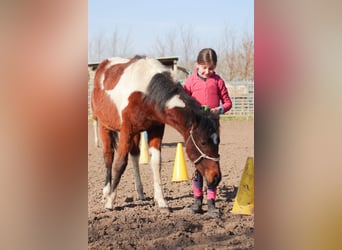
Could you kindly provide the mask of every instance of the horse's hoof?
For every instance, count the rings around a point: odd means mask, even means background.
[[[163,208],[159,208],[160,212],[163,214],[169,214],[171,211],[172,210],[168,207],[161,207]]]
[[[141,201],[145,200],[145,197],[143,196],[139,196],[136,198],[139,202],[139,199]]]
[[[107,201],[107,202],[104,207],[105,207],[106,210],[113,211],[113,206],[112,202]]]

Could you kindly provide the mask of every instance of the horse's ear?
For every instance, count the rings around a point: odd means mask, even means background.
[[[195,114],[194,118],[195,116],[195,124],[197,124],[197,126],[200,122],[202,117],[200,115],[196,114]]]

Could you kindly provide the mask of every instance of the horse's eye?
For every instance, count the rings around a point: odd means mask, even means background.
[[[201,141],[201,145],[205,146],[206,144],[207,146],[207,142],[205,141]]]

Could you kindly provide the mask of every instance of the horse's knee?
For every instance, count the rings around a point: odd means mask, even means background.
[[[120,181],[121,177],[125,170],[127,165],[127,159],[121,161],[120,160],[116,160],[116,161],[113,168],[113,178],[112,187],[112,191],[115,191]]]
[[[104,152],[103,155],[104,160],[106,167],[111,166],[113,162],[114,157],[114,153],[112,152]]]
[[[120,161],[115,162],[114,168],[113,170],[115,173],[120,175],[121,176],[125,170],[128,163],[129,162],[125,159]]]

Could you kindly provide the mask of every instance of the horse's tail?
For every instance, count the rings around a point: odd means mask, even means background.
[[[98,130],[98,121],[96,117],[93,117],[93,123],[94,137],[95,145],[96,147],[100,147],[99,143]]]
[[[96,113],[95,115],[95,111],[94,94],[94,88],[91,94],[91,103],[90,101],[91,107],[91,111],[93,123],[94,139],[96,147],[100,147],[99,143],[98,130],[98,119]]]

